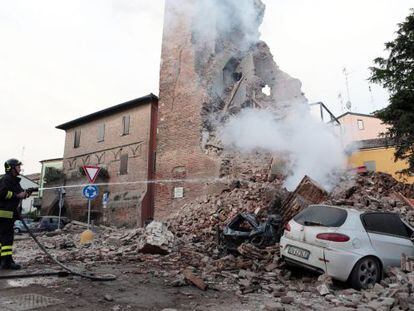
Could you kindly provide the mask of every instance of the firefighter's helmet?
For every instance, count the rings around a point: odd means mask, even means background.
[[[4,163],[5,173],[6,171],[6,173],[11,171],[11,170],[17,166],[22,165],[22,163],[18,160],[13,158],[8,160]]]

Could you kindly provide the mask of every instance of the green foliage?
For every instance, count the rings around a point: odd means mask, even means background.
[[[414,171],[414,66],[414,9],[412,9],[403,23],[398,24],[397,36],[394,40],[385,44],[385,49],[389,54],[388,58],[377,57],[374,61],[377,67],[370,67],[371,73],[370,81],[381,85],[389,91],[390,95],[389,101],[390,105],[374,114],[386,124],[390,125],[389,130],[385,133],[385,137],[390,138],[396,149],[395,156],[395,160],[399,159],[408,161],[409,168],[402,172],[407,174]]]
[[[63,172],[60,170],[56,168],[52,167],[47,167],[45,170],[45,174],[44,178],[46,183],[49,183],[63,180],[64,176]]]

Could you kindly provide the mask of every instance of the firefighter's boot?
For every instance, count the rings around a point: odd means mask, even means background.
[[[1,260],[1,268],[5,270],[17,270],[21,269],[21,267],[20,265],[15,263],[12,258],[11,256],[3,256]]]

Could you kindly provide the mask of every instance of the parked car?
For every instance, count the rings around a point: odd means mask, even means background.
[[[396,213],[378,212],[364,212],[349,208],[342,208],[324,205],[312,205],[302,211],[286,224],[284,232],[280,242],[281,255],[288,264],[298,265],[318,272],[325,273],[340,281],[348,281],[356,289],[368,289],[381,280],[384,267],[391,266],[400,266],[402,252],[408,256],[414,256],[414,229],[406,223]]]
[[[16,220],[14,223],[14,232],[17,234],[24,232],[27,232],[26,228],[23,224],[21,220]],[[25,222],[29,228],[30,230],[33,224],[33,220],[31,219],[24,219]]]
[[[36,226],[35,231],[53,231],[57,229],[58,229],[59,217],[57,216],[42,216],[39,222],[37,228]],[[60,222],[60,227],[61,229],[70,221],[65,217],[61,217]]]

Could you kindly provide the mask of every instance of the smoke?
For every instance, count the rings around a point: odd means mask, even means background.
[[[214,39],[210,30],[215,30],[218,34],[226,36],[227,34],[234,33],[235,29],[239,34],[243,36],[245,43],[250,44],[258,41],[260,35],[258,28],[262,21],[264,9],[264,5],[260,1],[244,0],[229,0],[225,1],[221,0],[198,0],[196,6],[197,15],[193,23],[193,30],[205,40],[209,40]]]
[[[285,117],[281,118],[276,114],[268,110],[245,109],[237,116],[233,116],[219,131],[219,136],[225,148],[235,149],[242,152],[261,151],[269,151],[276,157],[288,154],[288,159],[286,170],[287,178],[285,182],[286,189],[293,190],[305,175],[310,176],[328,190],[332,189],[335,183],[335,172],[346,168],[346,157],[341,146],[340,140],[329,126],[315,119],[309,112],[307,105],[296,105],[295,110],[291,110]]]
[[[253,44],[259,40],[260,34],[258,29],[263,19],[265,5],[259,0],[189,0],[167,0],[166,4],[169,9],[188,15],[191,20],[191,28],[195,40],[201,44],[212,43],[216,42],[222,36],[227,37],[230,33],[239,46],[246,50]],[[177,21],[173,19],[168,23]]]
[[[273,110],[242,109],[238,115],[229,118],[226,124],[222,125],[223,115],[215,104],[230,103],[224,89],[236,86],[235,81],[225,84],[224,67],[233,58],[240,61],[253,50],[252,48],[260,39],[259,27],[262,22],[265,8],[264,4],[259,0],[167,0],[168,16],[167,23],[177,23],[176,30],[191,28],[191,43],[195,51],[195,70],[199,73],[201,81],[213,88],[212,97],[217,97],[217,101],[213,100],[203,106],[206,112],[202,144],[204,145],[209,138],[207,131],[212,131],[217,128],[217,136],[222,142],[225,148],[232,148],[242,152],[261,151],[271,152],[277,157],[283,156],[287,162],[285,186],[292,190],[305,175],[309,175],[329,190],[333,184],[333,172],[346,167],[346,159],[342,149],[341,143],[327,125],[314,119],[309,110],[309,106],[301,100],[306,100],[300,90],[300,82],[293,79],[279,70],[276,65],[264,58],[262,64],[253,64],[254,68],[247,67],[248,57],[245,66],[237,69],[247,77],[242,87],[235,91],[232,103],[233,107],[245,108],[254,94],[254,81],[261,81],[265,76],[270,80],[281,84],[272,88],[274,103],[266,103],[262,107],[273,106]],[[265,71],[265,66],[274,66],[274,70]],[[262,76],[255,75],[263,71]],[[227,115],[232,110],[225,110]]]

